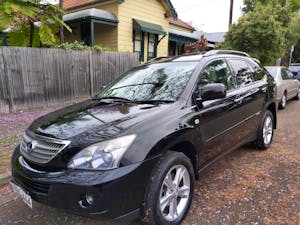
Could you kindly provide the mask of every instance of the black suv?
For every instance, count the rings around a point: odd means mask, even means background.
[[[234,51],[210,51],[202,54],[185,55],[172,58],[158,58],[128,71],[101,91],[93,98],[48,114],[34,121],[26,131],[21,144],[15,149],[12,159],[13,188],[19,191],[28,205],[32,206],[31,199],[78,214],[108,218],[122,218],[139,214],[144,222],[152,224],[180,224],[187,212],[193,196],[194,181],[202,170],[227,153],[249,142],[253,142],[258,149],[267,149],[272,142],[273,132],[276,127],[276,104],[274,100],[275,82],[258,61],[250,57],[246,53]]]

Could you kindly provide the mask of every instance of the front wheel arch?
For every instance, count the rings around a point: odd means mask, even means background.
[[[269,105],[268,106],[266,109],[270,111],[272,113],[274,120],[273,119],[274,125],[274,129],[277,129],[277,114],[276,105],[274,102]]]

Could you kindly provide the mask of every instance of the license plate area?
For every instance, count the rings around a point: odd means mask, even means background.
[[[30,195],[26,193],[23,189],[14,183],[12,182],[10,182],[10,186],[11,185],[14,192],[17,192],[22,199],[24,203],[32,209],[32,199]]]

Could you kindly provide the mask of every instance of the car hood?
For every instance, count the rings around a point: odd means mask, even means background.
[[[89,139],[89,143],[104,139],[108,139],[116,136],[120,133],[125,132],[128,128],[143,122],[147,118],[167,108],[171,104],[163,104],[159,105],[147,104],[117,103],[112,103],[108,104],[93,100],[89,100],[67,107],[66,107],[41,117],[32,123],[28,129],[37,134],[62,139],[82,139],[80,138]]]

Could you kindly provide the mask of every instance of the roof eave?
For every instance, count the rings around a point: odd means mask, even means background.
[[[178,18],[178,15],[173,5],[170,0],[165,0],[166,3],[169,7],[173,15],[173,18],[176,19]]]

